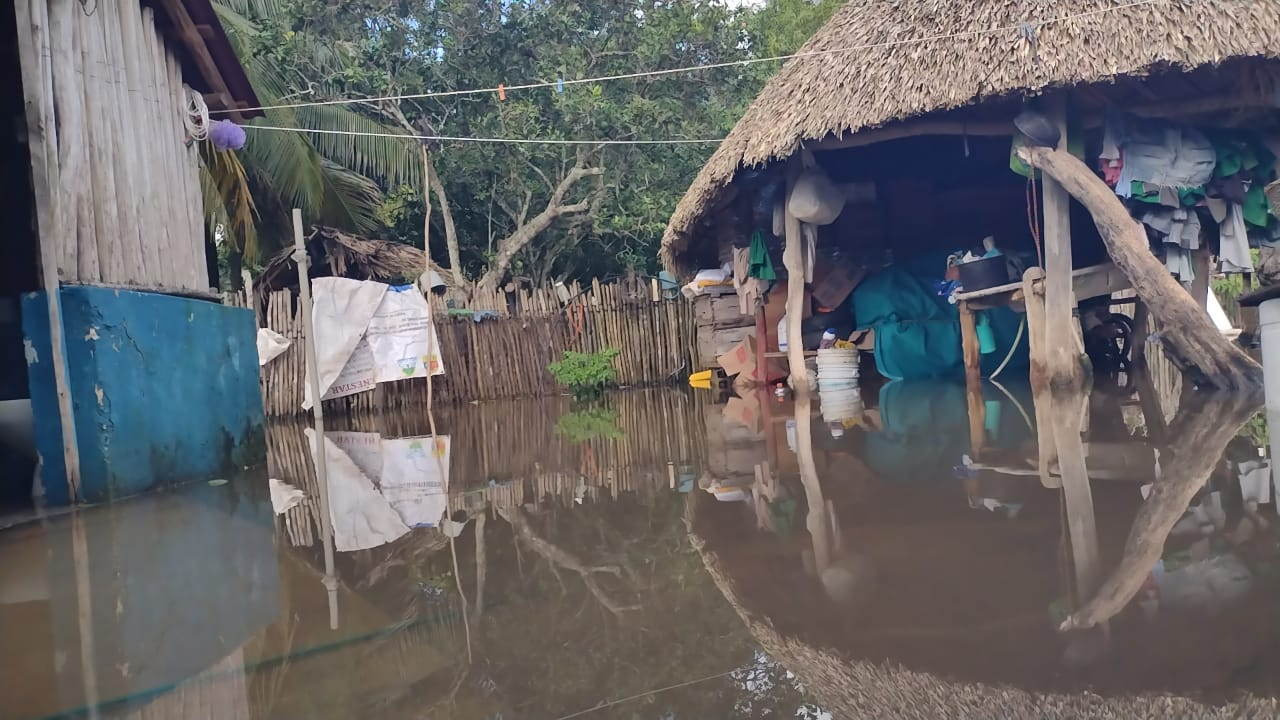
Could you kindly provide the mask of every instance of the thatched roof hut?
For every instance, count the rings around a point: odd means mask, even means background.
[[[663,239],[661,254],[668,271],[688,271],[685,255],[711,217],[732,198],[734,181],[740,171],[789,158],[802,146],[818,141],[853,141],[862,144],[925,134],[971,135],[1012,134],[1011,121],[1024,97],[1038,95],[1051,88],[1077,86],[1083,111],[1097,115],[1108,104],[1159,115],[1214,113],[1233,106],[1275,109],[1277,64],[1255,62],[1280,58],[1280,4],[1250,0],[1020,0],[1016,2],[937,2],[933,0],[853,0],[846,5],[774,76],[701,171],[674,212]]]
[[[410,282],[418,278],[424,270],[424,254],[421,249],[401,243],[364,238],[327,227],[315,227],[304,240],[309,256],[311,278],[330,276],[385,282]],[[268,263],[257,283],[259,293],[297,287],[297,271],[291,247],[283,250]],[[452,275],[433,262],[432,267],[447,286]]]
[[[680,275],[727,265],[748,269],[747,248],[773,215],[772,233],[762,232],[774,266],[785,265],[786,343],[771,334],[780,321],[749,269],[738,272],[744,316],[754,314],[765,335],[756,342],[761,365],[768,351],[786,345],[793,385],[804,387],[802,322],[815,308],[835,309],[860,280],[855,270],[877,272],[890,263],[927,285],[947,272],[945,257],[984,254],[985,239],[994,239],[1007,257],[1021,256],[1045,271],[1027,282],[1044,291],[1045,307],[1026,314],[1030,338],[1043,326],[1052,340],[1029,363],[1059,385],[1077,383],[1084,372],[1073,344],[1072,305],[1133,287],[1160,325],[1179,329],[1164,336],[1166,348],[1203,385],[1235,390],[1260,383],[1260,368],[1222,338],[1205,314],[1211,261],[1208,249],[1233,232],[1229,218],[1215,217],[1210,238],[1159,252],[1178,279],[1151,253],[1145,229],[1125,212],[1132,185],[1151,193],[1209,188],[1209,181],[1182,182],[1164,174],[1104,182],[1103,153],[1118,177],[1127,177],[1112,149],[1141,146],[1153,118],[1171,124],[1178,144],[1185,127],[1204,151],[1208,129],[1269,133],[1280,149],[1280,3],[1242,0],[1019,0],[1015,2],[939,2],[935,0],[850,0],[773,78],[703,168],[673,213],[659,251],[666,269]],[[973,325],[976,311],[1019,308],[1023,270],[1016,259],[1007,272],[997,267],[986,285],[972,282],[965,292],[995,289],[996,300],[953,297],[959,318],[925,328],[920,317],[897,314],[916,328],[888,327],[900,348],[881,347],[885,328],[875,326],[877,359],[910,357],[905,348],[927,332],[963,335],[965,376],[972,386],[983,372]],[[879,368],[892,378],[951,375],[962,360],[949,350],[913,367]],[[929,265],[930,278],[896,261],[907,258]],[[1022,176],[1045,177],[1043,190],[1026,191]],[[1103,132],[1129,122],[1115,140]],[[1191,294],[1175,292],[1196,277]]]

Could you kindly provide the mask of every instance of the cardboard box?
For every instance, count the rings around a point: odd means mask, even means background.
[[[865,277],[867,273],[864,268],[855,268],[843,262],[818,263],[815,268],[814,281],[811,285],[812,298],[822,307],[832,309],[838,308],[845,302],[856,287]]]
[[[744,380],[760,382],[757,370],[757,355],[754,334],[748,334],[736,345],[732,349],[718,357],[717,361],[728,377],[739,376],[739,381]]]
[[[751,392],[746,394],[746,398],[736,396],[731,398],[725,406],[723,413],[725,420],[747,428],[753,434],[758,434],[762,431],[761,422],[762,414],[757,393]]]

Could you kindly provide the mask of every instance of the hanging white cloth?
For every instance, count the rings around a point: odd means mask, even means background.
[[[1255,271],[1248,243],[1247,230],[1243,216],[1243,207],[1239,204],[1231,204],[1228,209],[1226,219],[1220,224],[1220,244],[1219,253],[1223,273],[1251,273]]]

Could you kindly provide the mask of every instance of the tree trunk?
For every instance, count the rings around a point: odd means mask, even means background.
[[[580,161],[558,184],[544,209],[498,243],[498,250],[485,273],[477,283],[477,289],[493,292],[503,280],[515,256],[535,238],[550,227],[556,220],[564,216],[589,213],[597,206],[589,199],[566,205],[565,197],[577,182],[588,177],[599,176],[604,173],[604,167],[585,167]]]
[[[1112,190],[1081,161],[1065,151],[1042,148],[1024,148],[1018,152],[1032,166],[1040,169],[1059,183],[1089,210],[1115,264],[1126,276],[1163,328],[1162,341],[1173,359],[1187,372],[1198,386],[1232,390],[1260,387],[1261,367],[1219,332],[1211,322],[1204,307],[1200,307],[1150,252],[1146,236],[1140,224],[1132,219]]]
[[[439,204],[445,233],[446,247],[452,274],[456,285],[464,289],[470,286],[464,274],[460,254],[460,249],[454,220],[451,211],[451,207],[443,185],[435,170],[428,153],[426,164],[426,171],[429,177],[427,181]]]

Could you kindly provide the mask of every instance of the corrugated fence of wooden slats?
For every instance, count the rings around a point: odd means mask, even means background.
[[[468,313],[436,319],[446,376],[435,379],[435,400],[441,404],[561,394],[547,366],[562,358],[564,351],[595,352],[613,347],[620,351],[615,363],[618,384],[625,387],[656,385],[680,379],[696,369],[696,330],[692,305],[682,297],[666,298],[659,294],[656,282],[624,281],[605,285],[594,283],[584,292],[575,285],[565,289],[569,299],[564,305],[553,290],[501,292],[470,300]],[[289,350],[261,370],[265,414],[278,417],[301,414],[305,371],[301,324],[294,298],[287,290],[270,294],[260,312],[260,323],[292,340]],[[425,379],[383,384],[370,392],[326,402],[326,408],[338,413],[382,411],[417,406],[426,400]],[[497,315],[474,319],[486,311]],[[229,303],[243,304],[243,300],[228,298]]]
[[[439,433],[450,436],[449,508],[474,513],[486,507],[515,507],[528,502],[549,501],[564,505],[573,504],[580,487],[585,501],[630,492],[646,494],[667,490],[682,466],[702,466],[707,455],[701,395],[674,389],[650,389],[605,396],[594,412],[602,412],[611,431],[575,439],[556,427],[572,410],[566,397],[536,403],[502,400],[490,403],[440,407],[435,414]],[[308,499],[288,512],[286,522],[291,545],[311,545],[318,536],[318,507],[311,500],[317,491],[313,465],[304,432],[307,422],[291,419],[269,423],[267,433],[269,475],[302,489]],[[379,433],[387,437],[421,436],[430,434],[425,414],[388,412],[335,418],[330,429]]]

